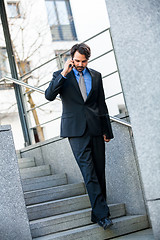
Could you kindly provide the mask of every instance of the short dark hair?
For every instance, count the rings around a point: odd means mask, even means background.
[[[88,60],[91,55],[91,51],[89,46],[83,43],[79,43],[81,44],[76,44],[71,48],[71,52],[69,53],[71,53],[71,57],[73,58],[76,51],[78,51],[80,54],[85,55],[86,59]]]

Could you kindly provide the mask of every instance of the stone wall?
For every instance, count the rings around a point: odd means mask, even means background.
[[[111,26],[111,31],[121,78],[123,89],[132,126],[137,154],[139,167],[142,178],[146,198],[155,239],[160,240],[160,162],[160,125],[159,123],[160,109],[160,43],[159,39],[160,33],[160,0],[106,0],[107,7]]]
[[[7,240],[21,240],[19,239],[28,240],[32,240],[30,231],[28,218],[22,188],[19,171],[17,159],[11,130],[10,126],[6,125],[4,126],[0,125],[0,219],[1,217],[0,224],[0,239]]]

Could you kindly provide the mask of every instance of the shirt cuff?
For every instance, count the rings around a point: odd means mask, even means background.
[[[66,76],[64,76],[61,74],[62,77],[66,79]]]

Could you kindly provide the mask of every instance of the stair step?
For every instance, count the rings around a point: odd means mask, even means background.
[[[29,178],[33,178],[43,176],[51,175],[51,172],[50,165],[44,165],[40,166],[32,167],[28,168],[20,169],[21,178],[24,179]]]
[[[91,224],[91,208],[87,209],[85,209],[68,213],[63,214],[46,218],[32,221],[30,222],[30,226],[32,237],[36,237],[43,236],[48,234],[55,233],[61,231],[68,230],[74,228]],[[111,204],[109,206],[112,218],[123,216],[125,215],[125,208],[124,204]]]
[[[30,220],[41,219],[39,218],[47,217],[64,213],[75,211],[88,208],[91,206],[90,203],[87,193],[83,195],[77,196],[63,199],[59,200],[56,200],[38,204],[27,206],[27,211],[29,219]]]
[[[19,159],[18,160],[18,164],[20,169],[32,167],[36,166],[34,158],[21,158]]]
[[[53,187],[61,185],[67,184],[67,176],[64,172],[63,174],[57,174],[41,177],[34,178],[28,179],[24,179],[22,180],[22,184],[23,190],[24,192],[37,190],[47,188]]]
[[[83,181],[82,183],[70,184],[54,187],[45,189],[37,190],[29,192],[24,193],[24,194],[26,205],[28,205],[45,202],[48,201],[56,200],[74,196],[85,194],[86,192]]]
[[[33,238],[33,240],[55,240],[53,239],[60,240],[75,240],[79,239],[84,240],[99,240],[108,239],[126,234],[132,232],[148,228],[148,224],[147,217],[143,215],[136,215],[132,216],[126,216],[114,219],[113,222],[115,224],[108,229],[104,231],[102,227],[101,227],[97,224],[93,224],[73,229],[44,236],[36,238]]]

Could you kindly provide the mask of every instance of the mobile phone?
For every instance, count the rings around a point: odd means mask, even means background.
[[[72,67],[73,69],[74,65],[75,64],[71,65],[70,63],[69,67],[71,68]],[[72,59],[73,61],[73,58]]]

